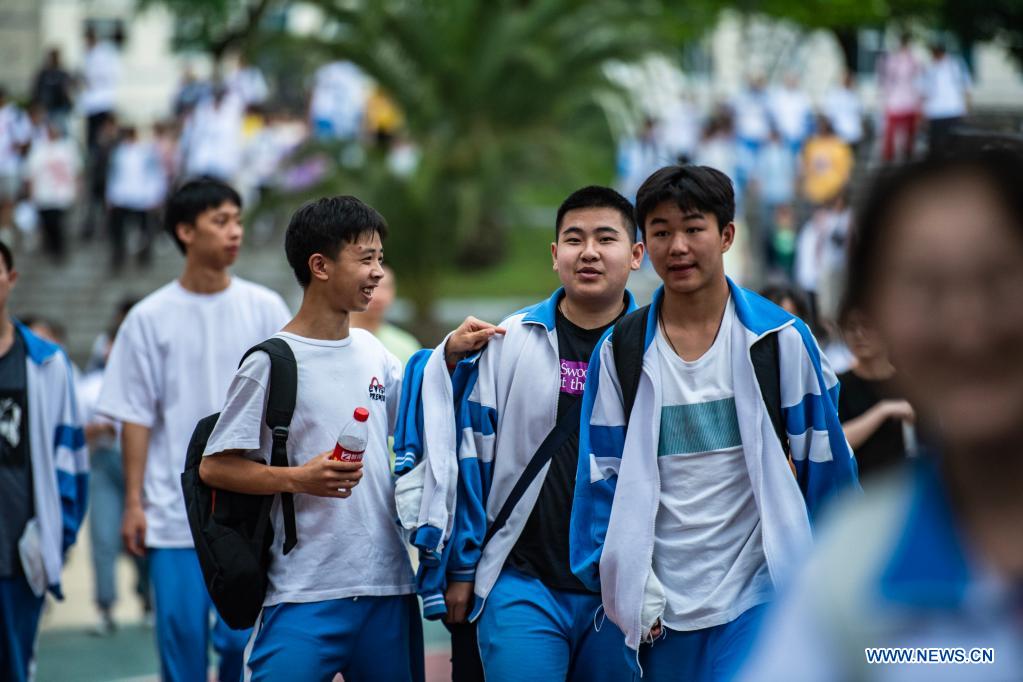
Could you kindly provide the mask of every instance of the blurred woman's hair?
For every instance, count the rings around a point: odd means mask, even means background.
[[[923,159],[884,169],[877,174],[854,214],[854,223],[849,253],[845,290],[845,306],[851,309],[864,307],[877,284],[880,256],[891,230],[896,227],[893,222],[900,204],[908,194],[933,183],[956,177],[978,178],[990,188],[1009,216],[1023,240],[1023,193],[1018,186],[1023,175],[1023,140],[1009,137],[986,137],[970,136],[955,139],[942,151]]]

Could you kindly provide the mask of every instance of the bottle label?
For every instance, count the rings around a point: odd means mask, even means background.
[[[337,443],[331,456],[331,460],[350,462],[360,462],[363,460],[364,450],[360,451],[355,451],[346,449]]]

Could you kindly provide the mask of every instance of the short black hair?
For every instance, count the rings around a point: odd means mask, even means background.
[[[732,182],[726,174],[709,166],[687,165],[674,165],[662,168],[648,177],[637,192],[636,209],[636,221],[645,238],[646,234],[645,220],[648,214],[664,201],[674,202],[683,211],[696,211],[713,214],[717,218],[719,231],[735,219],[735,200]]]
[[[4,242],[0,242],[0,258],[2,258],[5,267],[8,272],[14,270],[14,262],[13,255],[9,247]]]
[[[176,228],[178,224],[194,224],[196,220],[204,211],[217,208],[227,201],[242,209],[242,201],[238,192],[225,182],[209,176],[201,176],[187,181],[169,196],[166,202],[164,216],[164,226],[182,253],[185,253],[185,244],[177,237]]]
[[[285,239],[285,251],[287,259],[300,285],[305,289],[312,279],[308,263],[311,255],[319,253],[333,260],[344,245],[353,243],[362,235],[377,233],[382,241],[387,235],[387,224],[380,213],[354,196],[345,195],[322,198],[308,202],[294,212],[287,229]]]
[[[1023,238],[1023,195],[1018,188],[1019,178],[1023,176],[1023,142],[1014,138],[991,136],[964,136],[950,140],[941,152],[922,159],[882,170],[874,178],[869,189],[854,214],[854,222],[847,267],[844,305],[851,309],[865,307],[877,282],[879,261],[884,247],[885,235],[891,233],[892,221],[901,203],[909,193],[929,184],[952,177],[974,177],[982,179],[993,191]]]
[[[634,208],[631,202],[615,190],[604,186],[590,185],[575,191],[564,200],[558,209],[556,217],[555,241],[559,237],[564,217],[569,211],[590,208],[608,208],[618,211],[622,216],[625,228],[631,241],[635,241],[636,235],[636,225],[634,219]]]

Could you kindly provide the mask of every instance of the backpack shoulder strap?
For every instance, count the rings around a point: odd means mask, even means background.
[[[756,377],[761,389],[762,397],[776,434],[784,452],[788,456],[790,449],[782,411],[778,332],[771,332],[754,343],[750,350],[750,354]]]
[[[272,337],[249,349],[242,358],[242,363],[252,352],[263,351],[270,357],[270,376],[265,421],[272,434],[271,466],[289,467],[286,446],[291,422],[295,408],[297,391],[297,364],[293,352],[287,342],[277,337]],[[289,493],[280,493],[285,532],[283,551],[286,555],[297,543],[297,535],[293,495]]]
[[[628,314],[615,324],[611,337],[612,351],[619,383],[622,391],[624,411],[627,427],[635,400],[642,369],[647,318],[649,313],[649,304]]]

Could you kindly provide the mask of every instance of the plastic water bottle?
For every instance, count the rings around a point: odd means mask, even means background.
[[[368,425],[369,411],[363,407],[357,407],[354,412],[353,419],[340,431],[331,459],[339,461],[354,462],[361,462],[368,440]]]

